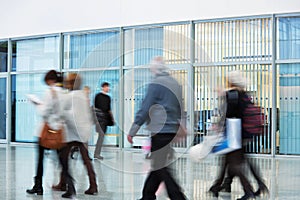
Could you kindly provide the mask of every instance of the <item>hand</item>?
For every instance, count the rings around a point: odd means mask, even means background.
[[[133,144],[133,137],[131,135],[127,135],[127,139],[130,144]]]

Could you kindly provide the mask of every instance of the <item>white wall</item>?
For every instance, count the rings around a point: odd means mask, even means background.
[[[130,25],[139,25],[152,23],[202,19],[206,19],[235,16],[244,16],[262,14],[296,12],[300,12],[300,0],[199,0],[186,0],[182,1],[166,0],[82,0],[80,1],[72,0],[0,0],[1,7],[0,18],[0,38],[32,35],[80,30],[125,26]]]

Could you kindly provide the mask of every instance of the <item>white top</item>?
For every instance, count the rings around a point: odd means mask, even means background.
[[[68,93],[59,95],[59,104],[61,111],[65,124],[65,132],[66,136],[65,138],[66,142],[78,141],[84,143],[88,142],[91,134],[93,122],[92,121],[92,115],[87,96],[83,90],[75,90]]]

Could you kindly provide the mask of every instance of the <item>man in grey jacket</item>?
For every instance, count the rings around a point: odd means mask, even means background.
[[[177,81],[168,74],[168,69],[164,64],[162,57],[155,57],[150,65],[150,70],[155,76],[154,80],[149,84],[147,93],[140,109],[136,114],[134,122],[131,127],[127,138],[130,143],[133,143],[132,138],[135,136],[142,124],[147,122],[148,128],[151,132],[151,141],[152,145],[151,150],[151,170],[145,182],[143,190],[143,196],[141,200],[155,200],[156,196],[155,194],[161,182],[165,183],[169,197],[173,200],[181,200],[186,199],[179,186],[174,179],[171,174],[168,167],[168,155],[171,150],[171,144],[178,130],[182,112],[182,91],[181,87]]]

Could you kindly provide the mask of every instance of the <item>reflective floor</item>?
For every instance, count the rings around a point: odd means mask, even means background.
[[[76,186],[77,192],[76,199],[92,199],[115,200],[134,200],[141,197],[141,192],[146,175],[150,165],[150,161],[145,159],[145,155],[141,152],[110,150],[103,151],[104,160],[100,161],[96,160],[92,161],[97,175],[98,188],[99,192],[97,195],[93,196],[84,195],[84,191],[88,188],[88,179],[87,174],[80,156],[74,156],[77,158],[72,160],[70,165],[72,174],[76,181]],[[57,159],[56,152],[52,151],[47,152],[45,163],[43,183],[44,187],[44,196],[39,196],[26,194],[25,190],[32,187],[35,173],[36,157],[36,147],[0,145],[0,168],[1,172],[0,181],[0,199],[15,199],[19,200],[30,199],[42,199],[44,200],[61,199],[62,192],[51,191],[51,185],[58,182],[60,170]],[[251,158],[253,162],[259,165],[264,179],[270,190],[270,194],[261,196],[255,199],[300,199],[300,158],[280,158],[276,159],[268,158]],[[215,199],[207,191],[215,178],[219,167],[219,158],[214,156],[209,157],[200,163],[194,163],[185,155],[181,155],[177,154],[177,159],[173,166],[176,177],[189,200],[196,200]],[[238,179],[234,179],[231,194],[227,193],[220,193],[219,199],[236,199],[244,195]],[[158,199],[161,200],[168,199],[163,184],[157,193]],[[257,187],[253,179],[249,177],[255,189]],[[93,152],[92,148],[89,152]]]

